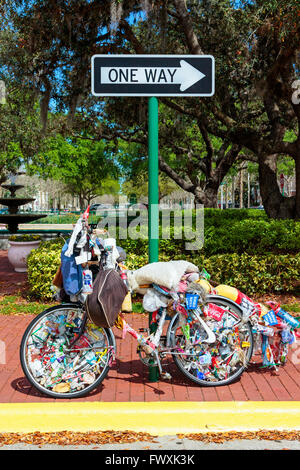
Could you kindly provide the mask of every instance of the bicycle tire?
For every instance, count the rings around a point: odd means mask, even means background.
[[[75,319],[81,317],[84,322],[85,314],[83,306],[79,304],[62,304],[47,309],[36,316],[28,326],[22,338],[20,349],[20,360],[23,371],[29,382],[41,393],[53,398],[79,398],[85,396],[97,387],[105,378],[110,368],[110,357],[115,347],[115,341],[112,331],[107,328],[99,328],[90,323],[84,326],[84,331],[80,334],[80,324]],[[106,350],[107,352],[102,370],[98,364],[97,368],[94,359],[85,362],[92,367],[87,367],[80,373],[74,371],[71,366],[78,356],[77,363],[83,362],[86,355],[92,350],[96,358]],[[51,380],[51,375],[54,369],[51,371],[52,364],[59,369],[56,381],[52,384],[48,384]],[[58,383],[63,384],[67,383],[65,389],[71,388],[64,392],[52,390]],[[56,327],[55,334],[53,329],[49,331],[49,324],[54,328],[54,319],[60,316],[60,321],[56,321],[61,328],[60,332]],[[68,346],[73,344],[71,354],[65,345],[58,346],[58,339],[65,340]],[[72,369],[74,374],[73,381],[61,378],[69,371],[71,375]],[[80,383],[83,378],[91,380],[95,377],[93,382],[82,387]],[[99,341],[92,342],[86,331],[92,332]],[[77,322],[77,328],[66,322],[71,318]],[[87,348],[80,346],[80,338],[84,338]],[[34,353],[42,352],[39,358],[34,359]],[[78,378],[78,388],[73,391],[71,387],[75,385]],[[55,358],[58,350],[62,353],[61,357]],[[39,364],[33,361],[39,361],[41,370],[37,373]],[[91,345],[97,343],[96,347],[89,346],[88,341]],[[36,334],[41,330],[40,337]],[[100,338],[103,344],[100,348]],[[99,368],[99,374],[94,373]],[[45,340],[41,337],[46,334]]]
[[[187,360],[188,356],[173,354],[173,360],[178,368],[187,378],[201,386],[210,387],[229,385],[238,379],[243,373],[253,354],[253,344],[254,344],[252,328],[250,322],[245,322],[239,327],[244,329],[244,336],[241,340],[250,345],[245,350],[245,360],[246,364],[242,363],[228,378],[219,379],[212,374],[206,376],[206,378],[203,377],[204,373],[197,369],[187,370]],[[229,301],[225,298],[210,296],[208,302],[208,303],[212,303],[224,308],[230,312],[229,308],[242,319],[242,311],[238,305],[233,302]],[[178,340],[176,340],[176,332],[178,332],[179,324],[179,315],[174,320],[172,325],[170,325],[170,343],[175,348],[178,344]],[[206,351],[212,350],[216,343],[214,343],[207,347]],[[177,337],[182,340],[183,336],[182,334]],[[242,333],[241,329],[238,334]]]

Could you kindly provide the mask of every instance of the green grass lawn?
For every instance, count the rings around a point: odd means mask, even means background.
[[[282,309],[292,313],[300,314],[300,304],[296,304],[295,303],[291,304],[282,304],[281,307]]]
[[[48,308],[57,303],[50,303],[32,302],[27,301],[21,297],[14,295],[8,295],[6,296],[0,297],[0,315],[10,315],[23,314],[36,315]]]

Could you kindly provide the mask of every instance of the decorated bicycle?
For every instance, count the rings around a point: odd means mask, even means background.
[[[31,322],[24,334],[20,350],[20,357],[23,370],[30,383],[47,396],[61,398],[74,398],[86,395],[104,380],[117,353],[115,338],[112,327],[117,326],[123,330],[123,338],[127,332],[136,339],[139,356],[144,364],[158,367],[162,379],[171,379],[170,374],[162,369],[162,359],[167,355],[172,357],[179,370],[188,378],[202,386],[215,386],[229,384],[240,376],[249,362],[253,351],[253,335],[251,325],[240,306],[231,299],[217,293],[207,293],[201,284],[202,276],[197,266],[183,260],[149,264],[135,271],[127,271],[123,264],[125,255],[114,240],[88,226],[88,209],[78,221],[70,238],[62,249],[61,266],[54,281],[59,290],[59,295],[63,302],[44,311]],[[129,311],[128,300],[131,292],[143,293],[144,310],[153,312],[157,328],[153,334],[135,331],[126,321],[124,311]],[[168,324],[166,335],[162,335],[166,321]]]
[[[243,321],[250,322],[254,340],[254,352],[261,352],[262,358],[262,367],[278,370],[278,367],[286,364],[290,346],[295,345],[300,336],[300,318],[292,315],[283,309],[278,302],[270,301],[266,302],[266,305],[256,302],[234,287],[226,285],[219,285],[215,288],[209,283],[210,276],[204,269],[200,283],[206,292],[211,294],[215,294],[231,300],[240,307],[242,314]]]

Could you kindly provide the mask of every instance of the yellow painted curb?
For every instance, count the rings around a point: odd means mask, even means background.
[[[146,403],[140,402],[109,403],[105,402],[47,403],[16,403],[0,404],[0,432],[54,432],[68,430],[80,432],[113,430],[124,431],[146,432],[157,435],[173,435],[179,433],[194,433],[236,431],[255,431],[263,429],[276,430],[300,430],[300,402],[253,402],[150,402]]]

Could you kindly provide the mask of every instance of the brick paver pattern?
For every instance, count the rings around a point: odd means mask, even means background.
[[[254,364],[250,364],[239,380],[229,386],[215,387],[201,387],[185,378],[177,368],[169,356],[163,363],[165,368],[172,376],[171,381],[161,380],[153,383],[149,381],[148,368],[140,362],[136,349],[137,343],[128,333],[123,341],[120,330],[114,328],[117,344],[117,358],[103,383],[86,397],[77,400],[82,401],[99,401],[110,402],[133,401],[239,401],[300,401],[300,355],[293,355],[298,361],[292,360],[290,356],[286,365],[280,368],[277,374],[271,370],[261,368],[261,356],[254,356]],[[5,343],[5,363],[0,363],[0,403],[65,401],[52,399],[41,394],[34,388],[30,384],[24,376],[19,359],[19,349],[22,336],[27,326],[33,317],[28,315],[17,315],[7,316],[1,315],[0,320],[0,340]],[[6,293],[12,293],[26,282],[26,275],[14,273],[5,261],[5,252],[0,252],[0,296]],[[148,315],[128,314],[126,319],[136,330],[148,326]]]

